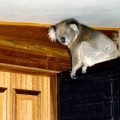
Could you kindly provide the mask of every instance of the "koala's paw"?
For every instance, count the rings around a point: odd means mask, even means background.
[[[72,79],[76,79],[77,78],[74,71],[73,70],[70,74],[70,75]]]
[[[87,68],[88,67],[84,66],[82,68],[82,73],[87,73]]]

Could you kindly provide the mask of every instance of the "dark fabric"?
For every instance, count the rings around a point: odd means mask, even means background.
[[[58,74],[58,119],[61,120],[119,120],[119,99],[120,77],[120,60],[119,58],[114,60],[113,60],[102,63],[100,63],[88,69],[86,74],[82,74],[80,68],[77,72],[76,79],[71,79],[69,75],[70,71],[69,70]]]

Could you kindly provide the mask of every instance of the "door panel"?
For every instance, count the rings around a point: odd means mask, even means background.
[[[6,89],[5,88],[1,88],[0,86],[0,120],[2,120],[3,117],[5,120],[6,120]]]
[[[31,75],[15,73],[5,72],[0,72],[0,120],[50,120],[50,77],[46,76]]]
[[[37,103],[38,97],[36,95],[32,95],[22,94],[17,94],[16,97],[16,102],[17,100],[16,105],[16,120],[27,120],[25,119],[34,120],[32,119],[37,120],[37,118],[40,118],[40,113],[37,117],[37,112],[40,107],[40,105],[39,107]]]

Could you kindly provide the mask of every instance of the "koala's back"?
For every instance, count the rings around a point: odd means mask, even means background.
[[[118,51],[115,43],[108,37],[102,33],[96,30],[91,29],[87,28],[87,30],[86,29],[85,34],[83,30],[84,35],[88,36],[81,42],[80,49],[81,59],[84,65],[85,64],[87,66],[91,66],[97,63],[98,63],[112,59],[117,58],[118,56]],[[82,29],[85,30],[86,28]]]
[[[81,25],[80,33],[78,37],[79,41],[86,41],[91,43],[91,44],[95,42],[97,43],[97,42],[102,40],[102,41],[106,40],[104,41],[111,41],[111,39],[107,36],[101,32],[99,31],[84,25]]]
[[[82,63],[87,65],[85,66],[91,66],[97,63],[105,61],[116,58],[117,56],[118,58],[118,54],[119,54],[115,43],[108,37],[99,31],[93,29],[83,25],[81,27],[80,33],[76,41],[76,46],[80,46],[75,48],[80,49],[80,53],[77,54],[80,54],[81,58],[81,60],[84,62]]]
[[[76,39],[74,44],[73,42],[73,48],[75,45],[75,47],[80,44],[84,41],[88,42],[89,43],[94,47],[103,48],[103,47],[107,47],[109,45],[114,47],[115,48],[116,48],[116,44],[114,43],[112,39],[111,39],[107,36],[101,32],[97,30],[91,28],[84,25],[81,25],[80,32],[77,39]]]

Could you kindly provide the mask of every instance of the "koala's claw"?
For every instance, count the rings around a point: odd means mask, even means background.
[[[71,72],[70,75],[72,79],[76,79],[77,77],[74,72]]]
[[[87,68],[88,67],[84,66],[82,68],[82,73],[87,73]]]

